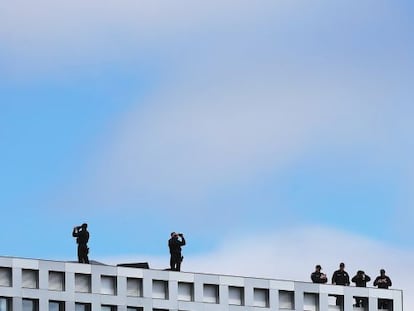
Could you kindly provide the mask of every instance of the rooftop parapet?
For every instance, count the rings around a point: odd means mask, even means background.
[[[107,265],[99,263],[83,264],[71,262],[5,257],[0,257],[0,310],[3,311],[2,304],[13,308],[4,310],[23,311],[48,311],[147,311],[183,310],[206,311],[247,310],[251,311],[266,310],[275,310],[326,311],[335,310],[352,311],[356,310],[377,311],[378,299],[388,299],[393,311],[402,311],[403,294],[401,290],[390,289],[364,288],[349,286],[341,286],[282,280],[201,273],[181,272]],[[368,301],[368,309],[353,307],[355,297],[366,297]],[[336,296],[343,296],[343,307],[335,305]]]

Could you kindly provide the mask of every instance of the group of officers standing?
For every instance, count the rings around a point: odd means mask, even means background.
[[[340,262],[339,269],[334,272],[332,276],[332,284],[336,285],[349,286],[350,284],[350,279],[349,275],[345,270],[345,264]],[[380,275],[374,280],[373,285],[383,289],[387,289],[392,286],[392,282],[390,278],[385,274],[385,269],[380,269]],[[363,271],[359,270],[356,274],[351,280],[358,287],[366,287],[367,283],[371,281],[371,278]],[[323,284],[328,282],[327,275],[321,272],[322,268],[320,265],[316,265],[315,270],[311,275],[311,279],[313,283],[319,283]],[[368,301],[367,297],[355,297],[355,307],[367,307]],[[389,305],[389,301],[386,299],[378,299],[378,309],[388,309]],[[343,304],[343,296],[337,296],[336,303],[337,305],[342,306]]]

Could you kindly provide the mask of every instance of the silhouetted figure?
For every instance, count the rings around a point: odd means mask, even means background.
[[[321,272],[322,268],[320,265],[316,265],[315,268],[315,273],[314,271],[311,275],[311,279],[313,283],[321,283],[323,284],[327,282],[327,278],[326,274],[325,274]]]
[[[73,237],[76,237],[76,241],[78,245],[78,251],[77,249],[78,257],[78,262],[80,263],[84,263],[89,264],[89,259],[88,257],[89,249],[87,245],[89,238],[89,233],[87,230],[87,225],[88,224],[84,223],[80,226],[77,226],[73,228],[73,234],[72,232]]]
[[[173,271],[180,271],[181,267],[181,263],[183,259],[183,257],[181,253],[181,246],[184,246],[186,243],[185,239],[182,233],[178,234],[176,232],[172,232],[171,237],[168,242],[169,249],[170,253],[170,269]]]
[[[350,285],[350,281],[348,273],[344,270],[345,266],[345,264],[344,263],[340,263],[339,270],[336,270],[333,275],[332,278],[332,284],[337,285],[348,286]],[[343,296],[337,296],[336,303],[336,305],[341,306],[343,306]]]
[[[374,286],[378,286],[378,288],[384,289],[388,289],[391,285],[392,287],[392,282],[390,278],[389,277],[385,275],[385,271],[386,270],[382,269],[380,271],[380,276],[377,277],[374,282]],[[378,309],[389,309],[390,306],[388,305],[390,304],[388,299],[378,299]]]
[[[364,271],[360,270],[358,270],[356,275],[352,278],[352,283],[353,281],[356,285],[356,287],[366,287],[367,283],[372,279],[367,275],[366,275]],[[362,307],[366,308],[368,303],[368,299],[365,297],[355,297],[356,302],[355,306],[358,307]]]

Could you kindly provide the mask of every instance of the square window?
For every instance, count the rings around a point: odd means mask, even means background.
[[[164,299],[168,299],[168,283],[167,281],[159,280],[153,280],[153,289],[152,296],[153,298]]]
[[[117,307],[115,306],[106,305],[102,305],[101,307],[101,311],[116,311],[117,309]]]
[[[229,304],[236,305],[244,305],[244,288],[242,287],[229,286]]]
[[[367,297],[357,296],[353,296],[354,302],[354,307],[362,308],[366,310],[368,310],[369,298]]]
[[[0,267],[0,286],[4,286],[11,287],[12,285],[12,269],[8,267]]]
[[[319,309],[319,295],[315,293],[304,293],[304,310],[307,311],[318,311]]]
[[[27,288],[38,288],[38,270],[23,269],[22,272],[22,287]]]
[[[219,289],[218,285],[210,284],[204,284],[203,289],[203,301],[206,302],[210,303],[214,303],[218,304],[219,302]]]
[[[75,303],[75,311],[91,311],[91,304],[89,303]]]
[[[0,311],[11,311],[11,298],[7,297],[0,297]]]
[[[290,291],[279,291],[279,308],[282,309],[294,310],[294,292]]]
[[[65,309],[65,303],[62,301],[49,301],[49,311],[64,311]]]
[[[135,296],[142,297],[142,279],[136,278],[127,278],[127,296]]]
[[[268,289],[258,288],[254,288],[254,306],[259,307],[269,307],[269,291]]]
[[[114,295],[116,295],[117,290],[116,287],[116,277],[112,276],[106,276],[102,275],[101,278],[101,294]]]
[[[49,271],[49,284],[48,286],[49,290],[62,291],[66,290],[65,289],[65,272]]]
[[[187,301],[194,301],[194,287],[193,283],[183,282],[178,282],[178,300]]]
[[[22,311],[39,311],[39,305],[38,300],[32,299],[27,299],[23,298],[22,301]]]
[[[87,274],[75,274],[75,291],[78,292],[90,293],[91,291],[91,275]]]
[[[344,306],[344,297],[343,295],[339,295],[329,294],[328,297],[328,304],[330,308],[333,307],[335,307],[332,309],[337,309],[342,310]]]
[[[394,310],[394,304],[392,299],[388,299],[378,298],[377,303],[378,310],[382,310],[386,311],[387,310],[391,311]],[[366,308],[365,310],[367,310]]]

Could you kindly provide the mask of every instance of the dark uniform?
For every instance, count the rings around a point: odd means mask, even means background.
[[[337,285],[349,286],[350,285],[350,281],[348,273],[344,270],[338,270],[334,272],[332,279],[332,284]]]
[[[336,271],[335,271],[332,277],[332,284],[337,285],[348,286],[350,285],[350,281],[348,273],[343,269],[345,266],[342,262],[340,266],[341,267],[343,268]],[[341,306],[343,306],[343,296],[337,296],[336,303],[336,305]]]
[[[322,283],[322,284],[327,282],[327,279],[324,273],[314,271],[311,275],[311,279],[313,283]]]
[[[311,274],[311,279],[313,283],[318,283],[322,284],[327,282],[327,278],[325,274],[321,272],[321,268],[322,269],[320,265],[316,265],[315,270],[316,271]]]
[[[181,246],[184,246],[186,243],[184,236],[181,234],[176,234],[175,232],[171,233],[171,237],[168,242],[169,249],[170,253],[170,269],[174,271],[180,271],[182,259],[183,259],[181,252]],[[178,238],[180,237],[181,239]]]
[[[381,275],[376,278],[374,282],[374,286],[378,286],[378,288],[387,289],[391,286],[392,286],[392,282],[390,278],[389,277],[385,275],[385,270],[381,269],[380,272]],[[389,309],[389,304],[390,304],[389,300],[385,299],[378,299],[378,309]]]
[[[360,270],[359,270],[356,275],[352,278],[352,283],[353,281],[356,285],[356,287],[366,287],[367,283],[372,279],[369,276],[364,273],[364,271]],[[368,304],[368,299],[365,297],[355,297],[356,302],[355,306],[358,307],[363,307],[365,308]]]
[[[88,256],[89,250],[87,244],[89,240],[89,233],[87,230],[87,224],[85,223],[80,226],[74,228],[72,233],[73,237],[76,237],[76,241],[78,245],[78,251],[77,249],[78,258],[78,262],[80,263],[84,263],[89,264],[89,260]]]

